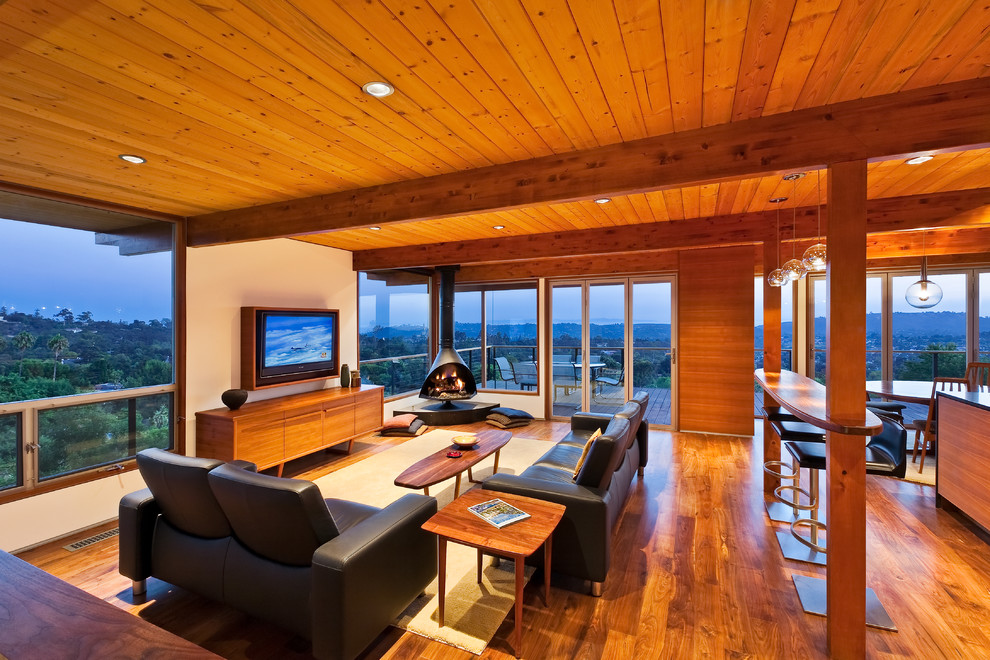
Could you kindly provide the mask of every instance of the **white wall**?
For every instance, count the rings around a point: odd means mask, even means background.
[[[239,330],[241,306],[278,306],[340,309],[341,361],[354,367],[357,363],[357,276],[351,269],[351,253],[286,239],[192,249],[188,251],[187,286],[187,454],[195,453],[195,411],[220,407],[220,392],[239,385]],[[0,550],[17,551],[115,518],[121,496],[144,487],[138,471],[130,472],[0,505]],[[249,401],[338,385],[336,378],[326,381],[251,392]]]
[[[340,309],[341,363],[357,367],[357,275],[352,270],[351,253],[288,239],[189,249],[187,253],[187,323],[186,436],[187,454],[195,455],[195,412],[221,407],[220,394],[227,389],[240,387],[240,307],[245,306],[271,306]],[[337,378],[326,381],[285,386],[250,392],[248,402],[339,385]]]

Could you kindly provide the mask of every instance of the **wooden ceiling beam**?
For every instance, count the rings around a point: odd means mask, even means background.
[[[879,159],[914,153],[990,145],[990,127],[985,110],[990,104],[990,78],[982,78],[757,118],[579,151],[341,192],[197,216],[189,220],[188,245],[195,246],[293,236],[434,218],[439,218],[675,188],[710,183],[858,159]]]
[[[591,259],[585,256],[574,256],[463,266],[458,273],[458,283],[481,282],[492,282],[539,278],[635,275],[676,271],[678,263],[678,250],[645,250],[641,251],[598,255]],[[922,254],[927,254],[929,267],[987,265],[990,261],[990,226],[945,228],[928,231],[923,247],[920,232],[870,234],[867,239],[868,269],[919,269]],[[762,250],[757,249],[755,276],[763,273]],[[796,244],[796,253],[801,254],[813,241],[805,239]]]
[[[692,248],[719,245],[759,242],[772,235],[776,215],[766,211],[678,221],[620,226],[598,229],[516,236],[472,241],[450,242],[359,251],[353,253],[353,268],[360,271],[393,268],[426,267],[447,264],[474,264],[524,261],[538,259]],[[868,202],[868,231],[872,233],[899,231],[924,227],[990,224],[990,188],[872,200]],[[818,232],[816,207],[800,207],[795,214],[781,212],[781,237],[790,237],[792,218],[797,217],[797,237],[814,237]],[[822,232],[827,228],[827,207],[822,207]]]
[[[632,274],[643,273],[672,272],[677,270],[677,252],[672,250],[663,251],[655,250],[620,253],[600,255],[591,260],[583,256],[573,257],[565,257],[493,264],[481,264],[462,267],[457,276],[458,283],[512,281],[545,277],[596,276]]]

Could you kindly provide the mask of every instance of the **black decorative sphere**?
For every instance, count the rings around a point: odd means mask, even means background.
[[[248,392],[243,389],[231,389],[221,393],[221,402],[231,410],[236,410],[242,406],[246,401],[248,397]]]

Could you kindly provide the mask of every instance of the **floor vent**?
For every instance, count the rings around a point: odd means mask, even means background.
[[[117,536],[119,533],[119,528],[114,528],[62,547],[68,551],[73,552],[89,546],[95,543]]]

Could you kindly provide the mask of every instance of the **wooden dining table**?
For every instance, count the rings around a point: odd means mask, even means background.
[[[929,405],[932,397],[933,385],[932,381],[884,380],[872,380],[866,382],[866,392],[872,395],[879,396],[884,399],[925,405]]]

